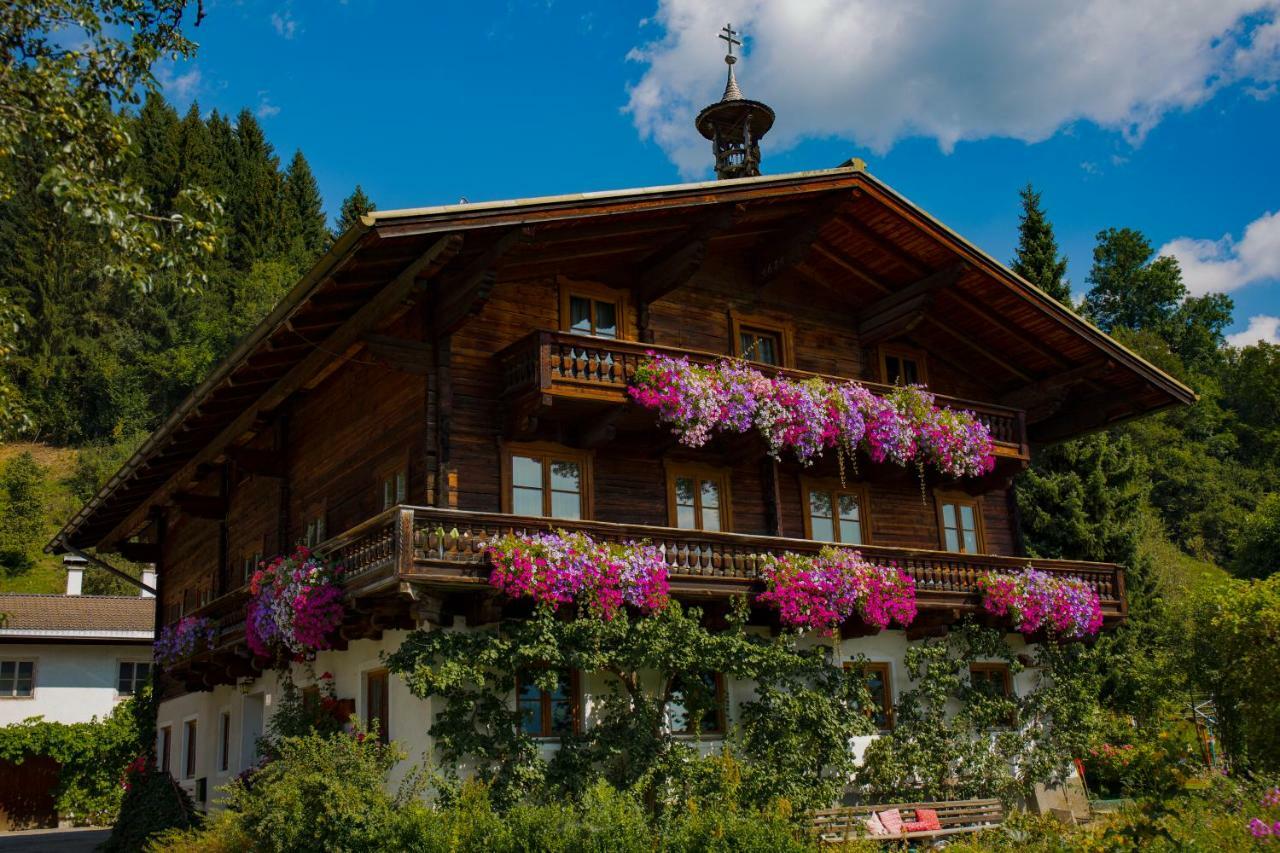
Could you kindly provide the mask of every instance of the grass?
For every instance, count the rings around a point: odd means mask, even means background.
[[[30,453],[37,464],[44,470],[43,499],[46,511],[45,519],[44,542],[48,540],[78,508],[79,500],[72,492],[67,482],[75,469],[77,451],[73,448],[56,447],[32,442],[0,443],[0,468],[4,467],[10,460],[24,453]],[[0,575],[0,592],[19,593],[60,593],[65,590],[66,576],[59,557],[41,552],[34,555],[36,563],[31,570],[16,576]]]

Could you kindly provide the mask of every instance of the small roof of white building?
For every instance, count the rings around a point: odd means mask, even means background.
[[[45,594],[0,594],[0,643],[44,641],[63,642],[98,642],[151,644],[154,635],[155,599],[148,597]]]

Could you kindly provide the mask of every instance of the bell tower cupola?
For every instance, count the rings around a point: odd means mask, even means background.
[[[695,125],[700,134],[712,142],[717,178],[722,179],[752,177],[760,174],[760,140],[774,124],[775,112],[764,103],[744,98],[735,76],[734,67],[740,57],[734,55],[734,47],[742,44],[731,24],[726,24],[719,36],[728,45],[725,61],[728,66],[727,81],[721,100],[702,109],[696,118]]]

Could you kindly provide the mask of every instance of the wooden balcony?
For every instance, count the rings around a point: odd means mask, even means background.
[[[590,403],[620,405],[630,403],[626,390],[637,367],[650,352],[675,357],[685,356],[697,364],[711,364],[725,357],[719,354],[559,332],[541,331],[528,335],[499,354],[503,372],[503,396],[515,424],[536,416],[538,412],[560,401],[575,413]],[[972,411],[989,429],[995,444],[997,459],[1026,461],[1030,458],[1024,411],[987,403],[937,395],[938,405]],[[802,379],[818,377],[834,382],[850,381],[851,377],[840,377],[753,364],[763,373]],[[892,386],[855,380],[874,392],[887,393]]]
[[[666,553],[672,593],[682,599],[708,601],[760,589],[759,570],[766,557],[786,553],[816,553],[823,545],[808,540],[598,522],[525,517],[502,514],[400,506],[388,510],[317,547],[318,554],[346,568],[349,620],[340,630],[339,645],[364,636],[379,636],[383,629],[412,627],[411,602],[422,594],[483,599],[488,596],[488,568],[483,545],[495,535],[561,530],[582,531],[598,541],[647,541]],[[896,564],[915,580],[920,614],[909,633],[916,637],[930,628],[950,624],[962,615],[982,613],[975,580],[988,570],[1016,571],[1031,563],[1039,570],[1082,579],[1098,593],[1108,627],[1122,621],[1127,614],[1122,567],[1112,564],[968,554],[862,545],[859,549],[871,561]],[[191,690],[261,672],[261,662],[253,660],[244,642],[246,589],[241,588],[218,598],[188,615],[212,618],[217,629],[214,650],[198,654],[178,670]]]

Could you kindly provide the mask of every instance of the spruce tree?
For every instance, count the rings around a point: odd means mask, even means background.
[[[255,117],[247,108],[238,115],[235,128],[234,169],[228,208],[232,220],[231,261],[237,269],[247,271],[258,261],[278,256],[286,247],[280,225],[283,211],[283,183],[278,170],[278,159]]]
[[[334,240],[339,237],[359,221],[362,216],[376,209],[375,205],[364,192],[361,186],[357,184],[353,191],[342,203],[333,235]]]
[[[292,244],[290,254],[294,260],[302,266],[307,267],[323,252],[328,240],[328,235],[322,201],[317,183],[306,159],[300,150],[295,153],[284,175],[284,186],[286,214]]]
[[[174,199],[178,191],[179,151],[179,120],[176,112],[157,91],[149,94],[134,124],[134,133],[137,140],[139,156],[134,162],[139,182],[146,194],[153,211],[162,215],[171,211]]]
[[[1019,243],[1011,267],[1015,272],[1064,304],[1071,306],[1071,293],[1069,284],[1065,278],[1067,262],[1060,254],[1052,225],[1046,217],[1041,204],[1041,195],[1028,183],[1020,192],[1022,210],[1019,226]]]

